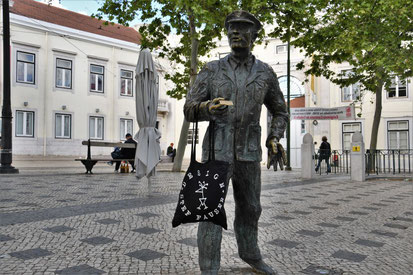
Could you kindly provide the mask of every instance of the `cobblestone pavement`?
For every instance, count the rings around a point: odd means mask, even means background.
[[[153,180],[150,189],[146,180],[139,182],[131,174],[53,175],[1,175],[0,182],[0,274],[198,274],[196,239],[197,224],[185,225],[172,229],[171,222],[183,173],[160,172]],[[361,183],[352,182],[345,177],[319,177],[314,180],[300,181],[297,172],[271,172],[263,169],[262,205],[263,211],[260,221],[259,242],[265,260],[282,274],[386,274],[408,275],[413,273],[413,185],[411,181],[377,179]],[[232,224],[234,217],[234,204],[230,187],[225,207],[227,211],[229,228],[223,235],[221,269],[219,274],[253,274],[251,269],[237,257],[237,249]]]

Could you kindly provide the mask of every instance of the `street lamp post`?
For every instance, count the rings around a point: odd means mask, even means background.
[[[290,113],[290,39],[288,39],[287,44],[287,109],[289,115]],[[287,134],[286,132],[287,140],[287,165],[285,169],[288,171],[291,171],[291,166],[290,162],[291,158],[290,156],[291,152],[290,143],[290,130],[291,132],[290,125],[290,121],[288,121],[287,128]]]
[[[1,159],[0,174],[6,174],[19,173],[19,170],[11,165],[12,161],[12,111],[11,113],[10,84],[10,30],[9,7],[9,0],[2,0],[3,16],[3,86],[3,98],[2,117],[1,146],[0,157]]]

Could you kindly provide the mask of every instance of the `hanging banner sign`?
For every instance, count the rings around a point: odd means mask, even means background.
[[[354,106],[345,106],[347,107],[325,108],[310,107],[308,108],[290,108],[290,115],[291,119],[300,120],[350,120],[355,119],[355,115]]]

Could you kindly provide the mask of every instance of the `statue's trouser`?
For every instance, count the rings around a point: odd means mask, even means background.
[[[245,261],[261,260],[261,255],[257,244],[258,232],[258,222],[262,209],[260,203],[261,181],[260,162],[247,162],[235,161],[229,172],[229,177],[232,176],[232,180],[235,204],[235,213],[234,228],[238,246],[239,257]],[[201,271],[215,270],[219,270],[220,266],[220,251],[222,236],[222,227],[209,222],[200,222],[198,228],[198,235],[199,263]]]

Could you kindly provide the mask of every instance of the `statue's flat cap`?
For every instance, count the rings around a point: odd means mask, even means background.
[[[226,17],[225,22],[225,27],[228,31],[229,24],[235,22],[243,22],[252,24],[257,32],[261,29],[262,26],[260,22],[255,16],[248,12],[242,10],[238,10],[231,13]]]

